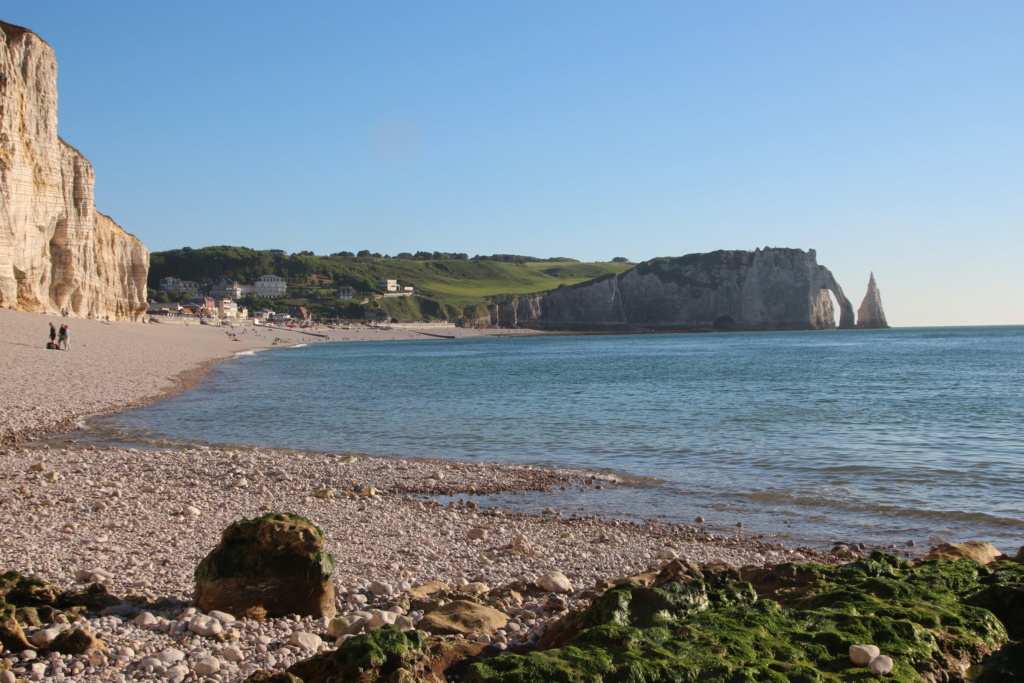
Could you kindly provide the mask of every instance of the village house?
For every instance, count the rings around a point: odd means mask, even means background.
[[[192,312],[197,315],[204,315],[213,316],[217,315],[217,302],[213,297],[201,296],[189,298],[183,305],[183,308]]]
[[[216,281],[210,288],[210,295],[214,297],[236,299],[245,295],[246,286],[242,285],[238,282],[227,278],[223,278]]]
[[[263,275],[256,279],[254,283],[255,287],[255,294],[260,297],[267,298],[281,297],[285,296],[287,287],[285,278],[274,275]]]
[[[395,292],[399,291],[399,286],[397,280],[385,279],[381,279],[376,282],[378,287],[386,292]]]
[[[181,304],[176,302],[166,303],[158,303],[151,300],[147,306],[147,315],[176,317],[181,315],[183,310]]]
[[[355,295],[354,288],[350,286],[340,286],[338,290],[337,297],[340,300],[349,300],[353,299]]]
[[[197,295],[200,290],[200,286],[198,282],[187,280],[181,280],[171,276],[160,279],[159,291],[170,293],[180,293],[182,292]]]
[[[245,318],[246,309],[243,307],[240,308],[236,302],[228,298],[221,298],[217,300],[217,317],[223,319],[232,319]]]

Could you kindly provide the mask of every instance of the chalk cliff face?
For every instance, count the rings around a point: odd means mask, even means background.
[[[140,319],[146,308],[146,280],[150,255],[141,242],[94,208],[94,170],[84,156],[57,136],[56,62],[52,48],[29,30],[0,22],[0,306],[30,311],[55,313],[66,307],[75,315],[128,320]]]
[[[866,294],[858,310],[856,327],[861,328],[880,329],[889,328],[882,306],[880,294],[878,289],[872,272],[870,276]]]
[[[836,328],[830,291],[840,306],[840,328],[854,328],[853,308],[829,270],[817,264],[815,251],[767,248],[750,251],[721,251],[648,261],[616,276],[609,276],[542,294],[515,297],[489,307],[489,317],[465,322],[477,326],[520,327],[551,330],[791,330]]]

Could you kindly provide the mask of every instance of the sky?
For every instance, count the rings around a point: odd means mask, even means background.
[[[604,262],[620,255],[635,261],[721,249],[814,248],[857,307],[873,270],[889,320],[894,326],[1024,324],[1024,3],[1013,1],[681,1],[383,0],[350,1],[179,0],[173,3],[103,0],[48,0],[0,4],[0,20],[30,28],[54,48],[58,63],[59,133],[95,165],[97,206],[154,251],[225,244],[328,254],[340,251],[509,253]]]

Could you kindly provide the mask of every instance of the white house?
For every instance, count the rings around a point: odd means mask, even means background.
[[[377,286],[387,292],[395,292],[399,291],[399,286],[396,280],[386,279],[381,279],[377,281]]]
[[[263,275],[255,280],[256,296],[267,298],[280,297],[286,295],[286,283],[285,278],[274,275]]]

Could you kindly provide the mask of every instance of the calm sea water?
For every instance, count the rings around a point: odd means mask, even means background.
[[[503,503],[538,508],[553,505],[568,512],[648,517],[689,523],[698,515],[724,528],[742,521],[746,531],[778,534],[790,542],[929,543],[929,539],[994,541],[1005,552],[1024,544],[1024,326],[773,333],[547,337],[317,344],[244,356],[218,367],[201,386],[182,395],[95,421],[94,426],[148,439],[497,462],[552,464],[627,474],[630,484],[593,491],[506,497]]]

